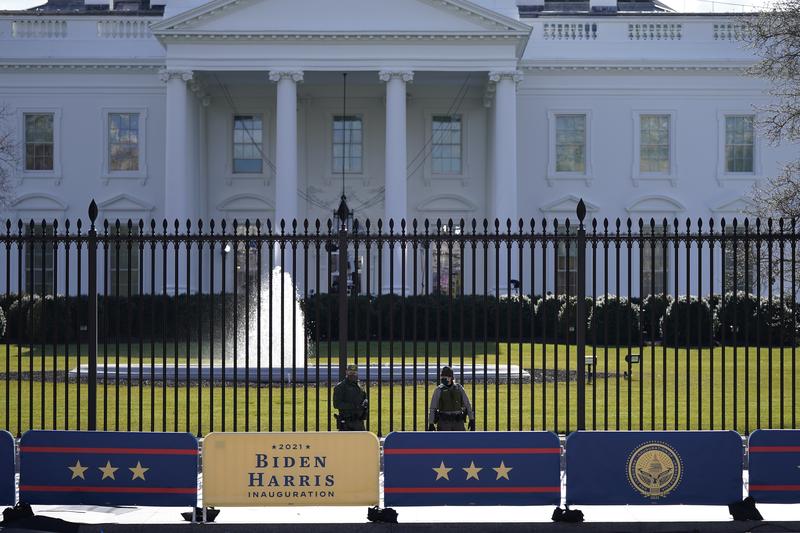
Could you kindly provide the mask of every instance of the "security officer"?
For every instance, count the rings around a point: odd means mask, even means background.
[[[335,408],[340,412],[334,416],[337,418],[337,426],[340,431],[365,431],[364,421],[366,417],[368,409],[368,401],[366,392],[361,388],[358,382],[358,369],[357,365],[348,365],[346,371],[346,378],[338,383],[334,389],[333,402]]]
[[[441,369],[441,383],[434,391],[431,400],[428,421],[428,431],[465,431],[464,422],[469,415],[469,431],[475,431],[475,416],[469,399],[463,387],[459,384],[454,382],[454,374],[450,367],[446,366]]]

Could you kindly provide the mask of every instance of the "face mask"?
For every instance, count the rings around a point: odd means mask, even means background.
[[[441,384],[445,386],[450,386],[450,379],[446,377],[440,379],[441,383]]]
[[[349,381],[354,382],[358,380],[358,376],[357,375],[349,374],[346,376]]]

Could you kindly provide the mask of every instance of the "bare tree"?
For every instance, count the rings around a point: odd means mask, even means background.
[[[759,108],[758,130],[773,144],[800,142],[800,0],[775,0],[770,9],[746,20],[744,37],[759,57],[759,61],[749,69],[749,74],[769,82],[770,103]],[[764,287],[771,285],[775,288],[783,281],[784,290],[800,290],[793,276],[792,264],[800,259],[800,251],[792,258],[791,241],[782,237],[782,233],[793,233],[800,225],[800,155],[798,159],[786,162],[780,172],[755,184],[751,192],[752,208],[747,214],[761,218],[761,232],[779,235],[769,244],[763,241],[751,251],[750,260],[755,256],[756,248],[760,248],[762,279],[757,281]],[[744,256],[744,248],[736,247],[736,256]]]
[[[8,124],[10,115],[6,106],[0,104],[0,209],[6,207],[13,198],[13,194],[12,175],[17,163],[18,154],[17,147],[12,134],[12,130]]]
[[[770,93],[773,98],[771,103],[761,109],[760,129],[772,143],[786,142],[793,143],[800,141],[800,0],[777,0],[771,9],[747,20],[745,36],[760,57],[760,61],[749,69],[750,74],[766,80],[770,83]],[[800,159],[786,163],[779,176],[774,176],[755,186],[752,195],[755,200],[755,214],[764,217],[791,219],[800,216]]]

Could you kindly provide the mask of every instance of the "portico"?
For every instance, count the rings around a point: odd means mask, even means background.
[[[460,197],[458,186],[478,187],[477,196],[491,199],[470,213],[451,213],[513,220],[517,217],[516,132],[516,83],[521,79],[516,67],[530,29],[519,22],[457,0],[433,4],[422,0],[400,10],[392,3],[349,0],[347,9],[332,10],[328,1],[304,2],[302,8],[289,0],[273,0],[268,2],[220,1],[170,17],[152,28],[166,49],[166,67],[161,73],[167,89],[167,140],[165,202],[179,219],[212,216],[225,198],[243,194],[262,199],[268,217],[288,222],[322,215],[314,207],[335,207],[341,185],[332,167],[314,162],[333,150],[328,142],[331,117],[341,116],[341,72],[352,73],[351,111],[364,114],[361,172],[345,171],[346,183],[353,192],[356,216],[400,220],[415,217],[419,206],[446,218],[448,201]],[[459,179],[432,179],[416,152],[429,150],[431,114],[448,114],[455,101],[477,118],[472,137],[482,136],[475,165]],[[221,180],[209,149],[213,143],[231,141],[220,135],[220,107],[237,115],[253,106],[264,110],[264,169],[247,182],[237,175]],[[482,106],[488,94],[493,120],[491,138],[485,134],[488,109]],[[460,93],[458,82],[469,77],[467,92]],[[364,14],[357,21],[343,15],[349,11]],[[194,202],[186,196],[186,190],[199,190]],[[188,161],[203,160],[198,173]],[[412,84],[421,84],[412,97],[409,93]],[[422,191],[409,198],[412,185]],[[376,117],[375,104],[384,107]],[[329,114],[325,121],[315,114]]]

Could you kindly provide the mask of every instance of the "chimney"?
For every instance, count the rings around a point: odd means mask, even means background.
[[[597,14],[613,14],[617,12],[617,0],[590,0],[590,12]]]

